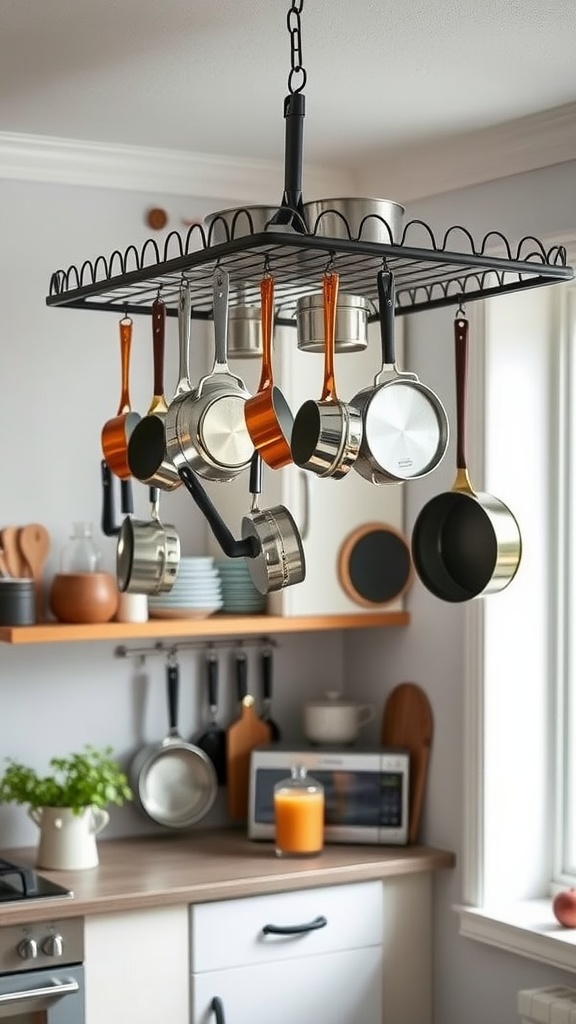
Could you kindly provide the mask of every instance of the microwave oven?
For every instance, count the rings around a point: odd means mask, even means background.
[[[289,777],[293,765],[304,765],[311,776],[323,785],[325,797],[325,824],[324,837],[326,842],[362,844],[405,845],[408,841],[409,774],[409,751],[398,748],[358,748],[342,749],[301,747],[281,743],[257,747],[251,753],[249,786],[248,837],[254,840],[274,840],[274,814],[273,797],[275,784]]]

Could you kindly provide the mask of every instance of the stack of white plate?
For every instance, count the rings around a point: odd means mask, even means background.
[[[223,612],[236,613],[255,614],[266,612],[266,596],[261,594],[253,584],[247,565],[243,557],[216,562],[222,583]]]
[[[180,560],[177,577],[170,592],[150,597],[148,603],[150,616],[156,618],[204,618],[223,608],[222,587],[220,577],[212,556],[183,556]]]

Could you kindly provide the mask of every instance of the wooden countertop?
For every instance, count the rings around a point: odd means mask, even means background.
[[[276,858],[272,842],[255,842],[247,839],[244,832],[231,830],[203,830],[184,836],[144,836],[113,840],[100,840],[98,844],[100,863],[97,868],[74,872],[37,869],[39,873],[73,890],[74,898],[56,898],[0,904],[0,925],[127,911],[160,906],[204,902],[417,873],[454,867],[456,857],[450,852],[422,846],[394,847],[329,844],[317,858],[294,860]],[[1,855],[21,865],[35,866],[35,848],[3,850]]]

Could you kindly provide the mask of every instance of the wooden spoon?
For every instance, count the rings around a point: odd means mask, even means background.
[[[8,526],[0,530],[0,540],[6,565],[10,576],[18,578],[24,575],[26,571],[26,567],[21,557],[18,542],[18,531],[17,527]]]
[[[34,579],[36,611],[36,622],[43,622],[44,616],[42,582],[43,568],[50,551],[50,537],[46,528],[40,524],[30,524],[21,528],[18,533],[18,543],[20,551],[30,571],[30,575]]]

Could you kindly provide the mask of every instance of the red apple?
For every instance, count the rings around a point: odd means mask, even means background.
[[[559,893],[553,898],[552,908],[555,916],[562,926],[569,928],[576,928],[576,889],[572,888]]]

